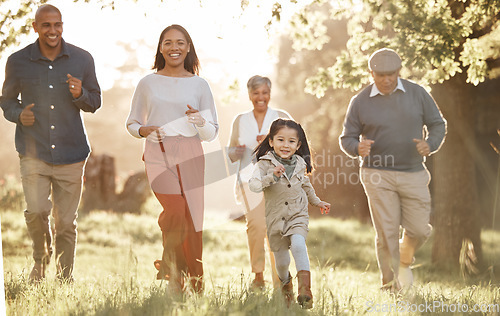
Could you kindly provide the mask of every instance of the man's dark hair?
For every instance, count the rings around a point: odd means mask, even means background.
[[[44,4],[37,9],[35,16],[35,22],[37,21],[40,15],[41,14],[47,12],[54,12],[58,13],[62,21],[62,15],[59,9],[56,7],[52,5],[48,4]]]

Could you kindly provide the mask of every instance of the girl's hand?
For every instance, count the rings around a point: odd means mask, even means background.
[[[329,213],[331,204],[326,202],[321,201],[323,202],[320,202],[319,206],[320,208],[321,214],[325,214],[325,215]]]
[[[186,114],[188,118],[188,122],[196,125],[200,127],[204,126],[205,122],[205,120],[201,115],[197,109],[195,109],[188,104],[188,106],[187,104],[188,110],[184,113]]]
[[[276,177],[280,178],[283,174],[285,171],[285,167],[282,165],[280,164],[274,168],[274,172],[273,173]]]

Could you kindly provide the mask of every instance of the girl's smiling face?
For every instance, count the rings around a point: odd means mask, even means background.
[[[272,139],[269,139],[269,144],[274,150],[278,156],[284,159],[290,159],[294,153],[298,150],[301,144],[299,140],[298,134],[296,130],[285,126],[278,131],[273,137]]]

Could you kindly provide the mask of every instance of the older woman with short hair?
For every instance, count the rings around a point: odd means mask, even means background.
[[[251,177],[253,168],[252,161],[252,151],[262,141],[269,130],[271,123],[276,119],[281,118],[292,119],[287,112],[268,107],[271,95],[271,82],[269,78],[257,75],[249,79],[247,85],[250,100],[253,106],[252,110],[238,114],[234,119],[230,136],[228,155],[231,161],[238,164],[238,171],[235,192],[237,202],[245,205],[245,213],[251,265],[255,278],[252,283],[252,288],[264,289],[265,285],[263,273],[265,268],[265,247],[264,243],[266,238],[265,209],[263,194],[251,192],[248,186],[248,181]],[[274,257],[270,251],[273,283],[275,287],[279,287],[280,282],[275,270]]]

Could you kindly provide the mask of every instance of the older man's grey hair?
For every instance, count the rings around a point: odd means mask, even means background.
[[[263,85],[266,84],[271,90],[271,82],[269,78],[257,75],[255,75],[248,80],[247,85],[248,92],[250,93],[259,88]]]

